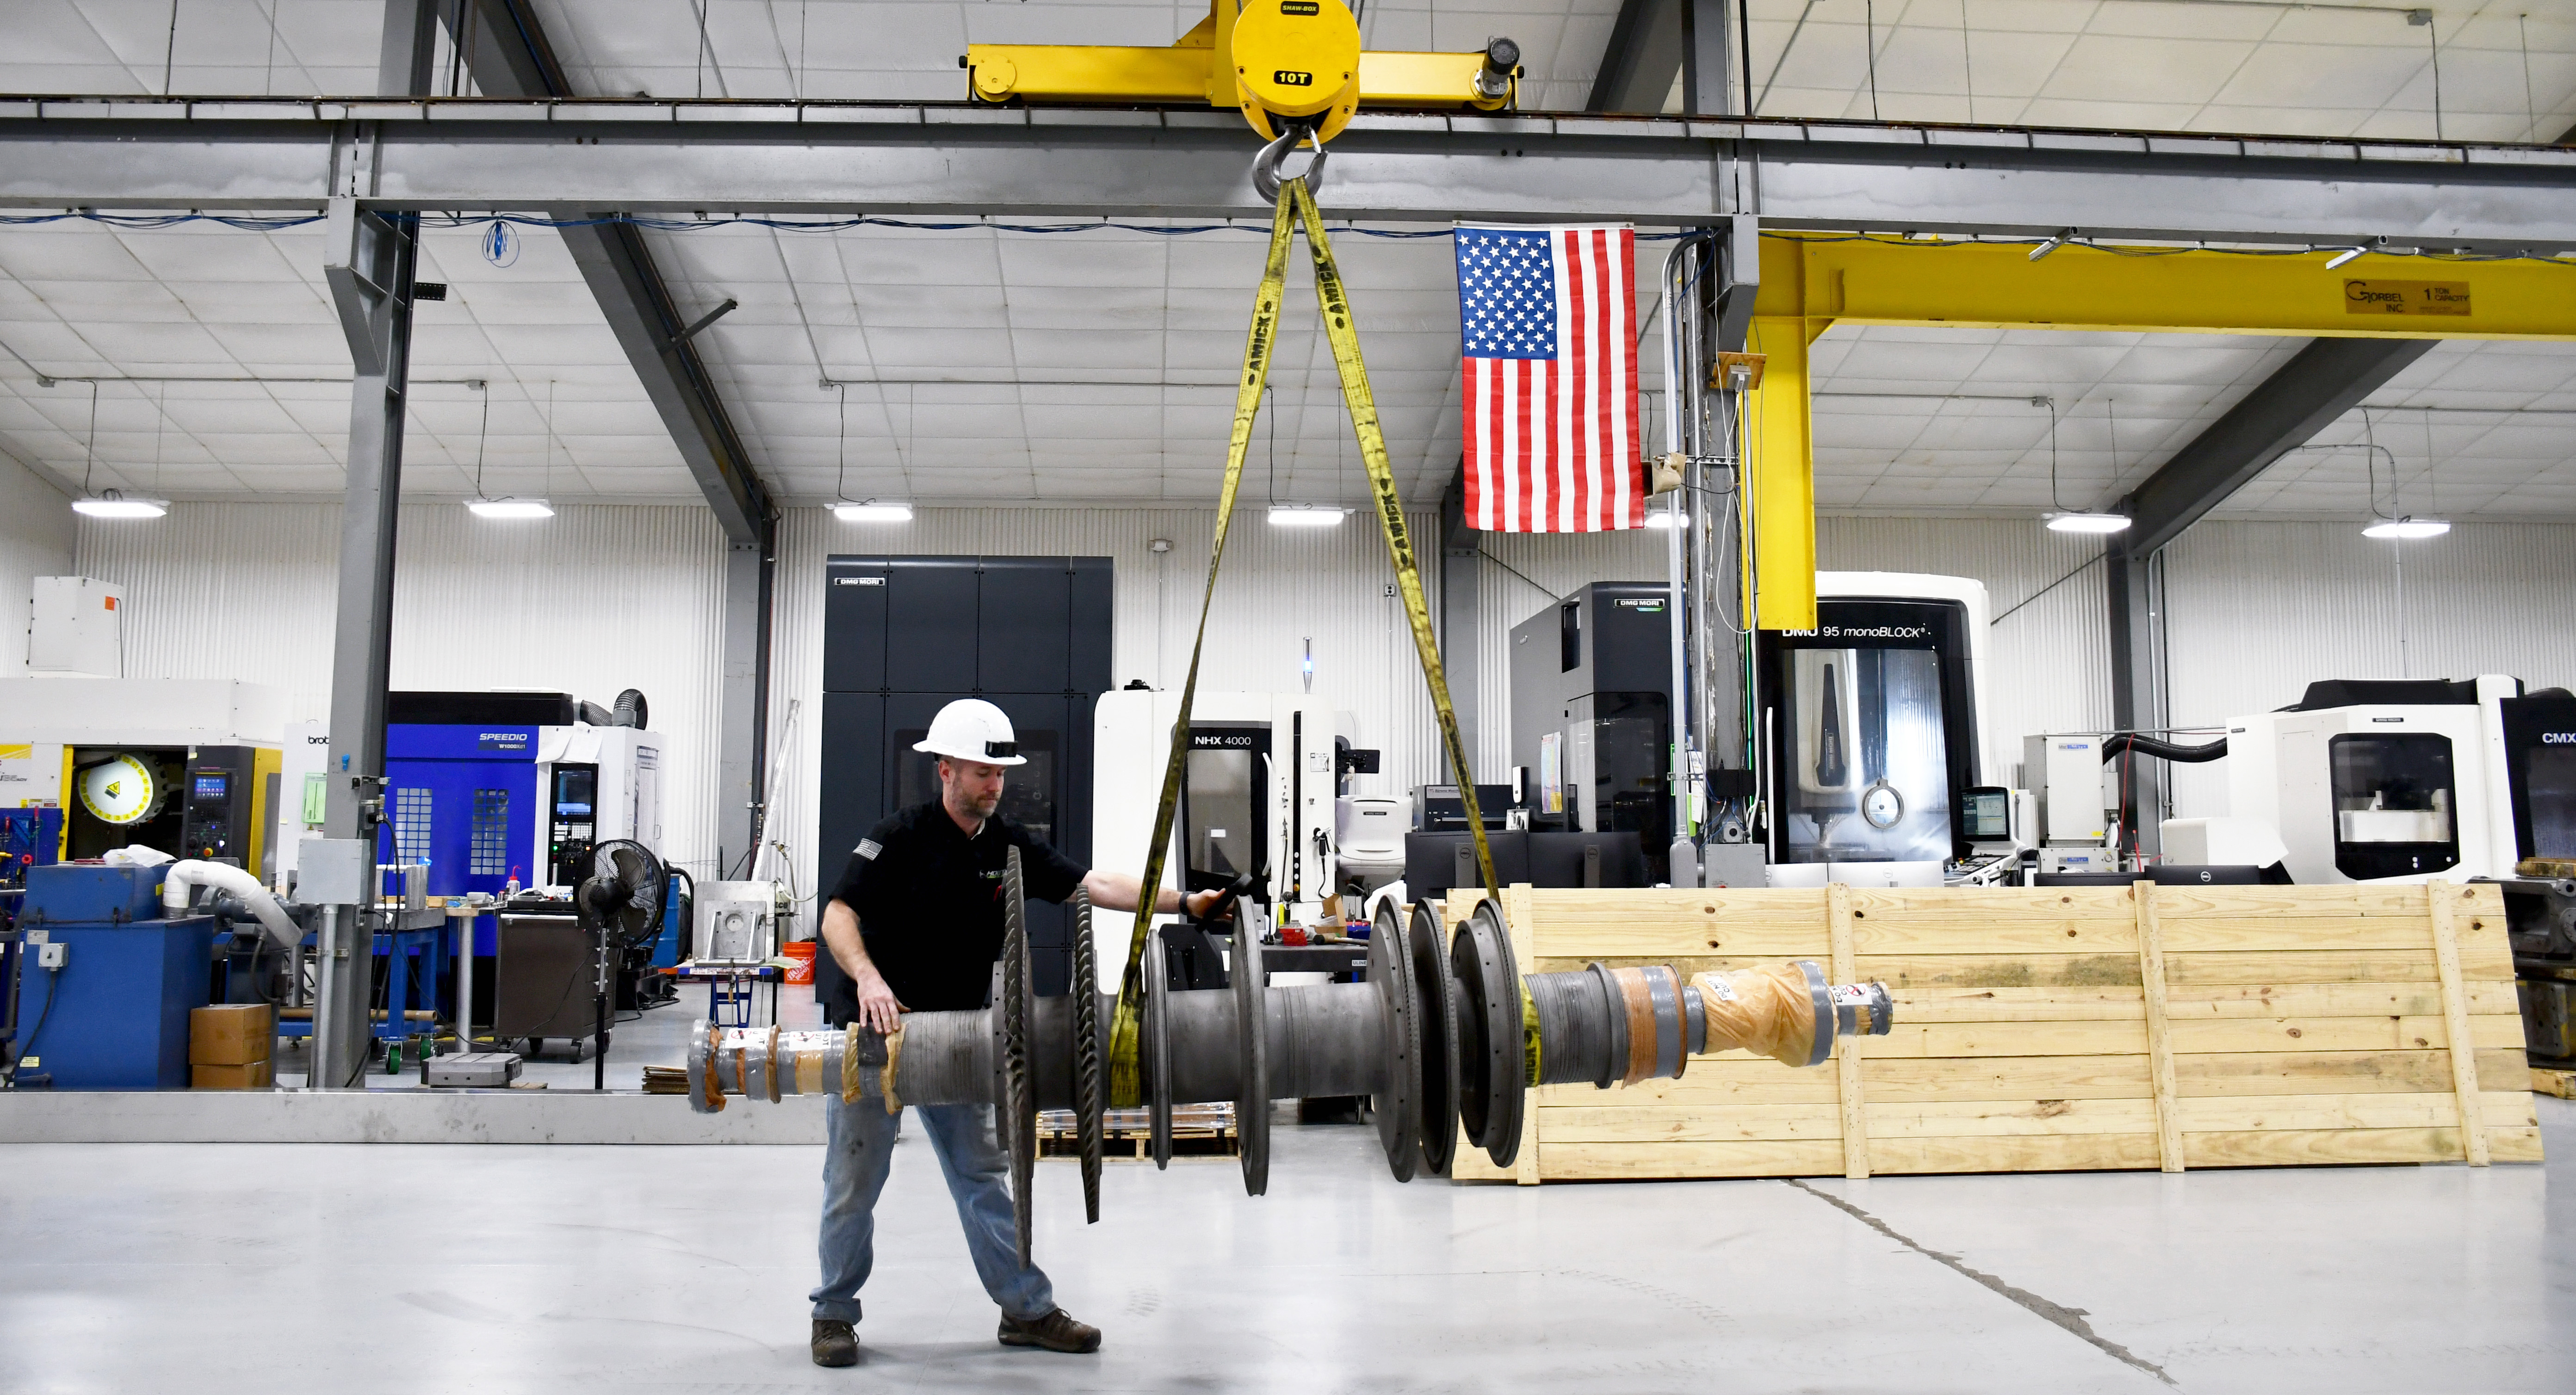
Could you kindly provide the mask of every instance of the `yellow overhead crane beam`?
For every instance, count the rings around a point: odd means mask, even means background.
[[[1211,0],[1210,15],[1169,47],[972,44],[962,58],[972,99],[987,103],[1078,104],[1201,104],[1238,110],[1267,141],[1294,122],[1317,147],[1340,132],[1360,107],[1499,110],[1513,103],[1520,51],[1510,39],[1495,39],[1480,53],[1364,52],[1353,13],[1337,0]]]
[[[2029,244],[1922,242],[1896,238],[1771,233],[1762,237],[1760,283],[1746,348],[1768,356],[1763,381],[1744,409],[1747,471],[1762,507],[1752,520],[1760,624],[1767,629],[1807,629],[1816,625],[1813,440],[1808,346],[1835,324],[2211,334],[2547,340],[2576,340],[2576,265],[2538,259],[2483,261],[2325,251],[2285,255],[2068,244],[2035,258]]]

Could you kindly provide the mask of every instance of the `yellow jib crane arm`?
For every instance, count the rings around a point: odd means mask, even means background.
[[[1293,123],[1319,144],[1337,134],[1360,108],[1500,110],[1512,104],[1520,71],[1518,45],[1505,37],[1471,53],[1364,52],[1355,19],[1339,0],[1211,0],[1210,15],[1169,47],[973,44],[961,59],[972,99],[988,103],[1081,104],[1198,104],[1237,109],[1268,140]]]

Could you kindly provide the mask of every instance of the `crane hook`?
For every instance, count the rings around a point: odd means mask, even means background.
[[[1276,203],[1282,183],[1280,168],[1285,158],[1300,140],[1310,138],[1315,128],[1312,122],[1282,121],[1280,135],[1264,146],[1253,162],[1252,177],[1255,188],[1264,200]],[[1319,189],[1327,154],[1319,138],[1303,176],[1310,194]]]

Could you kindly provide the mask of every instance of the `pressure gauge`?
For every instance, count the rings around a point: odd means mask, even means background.
[[[123,826],[140,822],[156,812],[160,802],[157,776],[150,762],[134,753],[122,752],[82,773],[79,783],[79,797],[90,814],[107,824]]]
[[[1886,831],[1896,825],[1904,815],[1905,807],[1902,795],[1882,778],[1864,791],[1859,802],[1860,811],[1870,826]]]

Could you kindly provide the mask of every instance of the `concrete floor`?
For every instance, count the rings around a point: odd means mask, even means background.
[[[1280,1127],[1269,1197],[1245,1199],[1232,1162],[1110,1166],[1100,1227],[1081,1226],[1078,1175],[1069,1163],[1041,1169],[1038,1253],[1070,1310],[1106,1329],[1105,1352],[1086,1358],[1001,1349],[928,1150],[908,1137],[886,1196],[859,1370],[815,1369],[805,1353],[820,1158],[814,1148],[171,1145],[0,1146],[0,1391],[682,1390],[1720,1392],[2576,1391],[2576,1105],[2540,1100],[2550,1165],[2457,1167],[1573,1185],[1528,1189],[1392,1183],[1363,1127]]]

